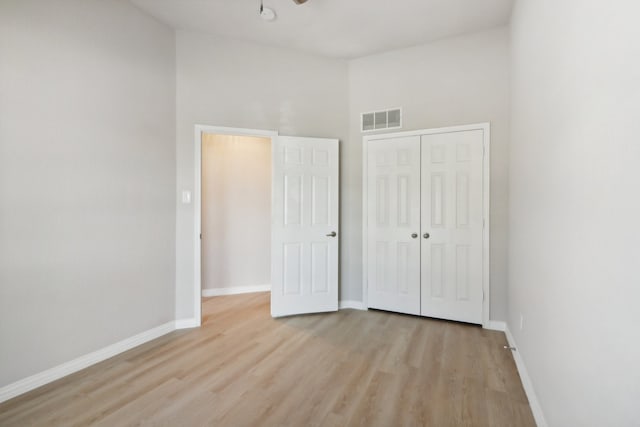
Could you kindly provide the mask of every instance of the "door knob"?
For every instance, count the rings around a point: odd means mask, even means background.
[[[417,239],[418,235],[417,233],[413,233],[412,232],[411,237],[415,239],[416,237]]]
[[[424,233],[423,236],[425,239],[429,239],[430,235],[429,233]]]
[[[334,231],[333,231],[330,233],[325,235],[328,237],[336,237],[337,235],[338,234]]]

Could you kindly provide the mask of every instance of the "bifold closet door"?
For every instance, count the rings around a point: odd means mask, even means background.
[[[421,276],[421,314],[425,316],[481,324],[483,307],[483,130],[426,135],[422,135],[421,221],[422,225]]]
[[[420,136],[410,137],[371,141],[368,146],[368,175],[367,220],[368,246],[368,307],[411,314],[420,314]]]

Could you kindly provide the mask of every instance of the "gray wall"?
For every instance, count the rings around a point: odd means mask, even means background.
[[[271,158],[271,138],[205,134],[202,139],[202,289],[209,289],[267,285],[271,282]]]
[[[175,193],[175,48],[173,32],[123,1],[75,0],[3,0],[0,4],[0,387],[174,319]]]
[[[347,139],[348,129],[347,94],[347,65],[345,61],[325,59],[296,52],[196,33],[178,32],[177,37],[177,180],[178,190],[194,190],[194,124],[200,124],[281,131],[282,135],[340,138],[342,148],[350,143]],[[194,205],[178,203],[177,208],[176,314],[178,319],[193,318],[194,248]],[[342,211],[342,244],[345,248],[345,239],[357,225],[346,220]],[[341,277],[345,277],[351,266],[343,262]]]
[[[359,130],[360,113],[392,107],[403,107],[403,131],[491,121],[491,319],[506,320],[507,276],[508,143],[509,125],[509,29],[500,28],[494,30],[440,41],[420,46],[354,60],[349,63],[350,143],[342,154],[342,161],[348,168],[342,176],[343,190],[343,210],[349,213],[351,221],[362,223],[362,135]],[[349,270],[348,282],[353,285],[350,289],[349,299],[362,299],[361,284],[362,271],[359,263],[362,256],[361,227],[353,227],[357,232],[352,235],[346,248],[350,262],[354,267]]]
[[[515,338],[549,426],[638,426],[640,422],[640,343],[639,336],[640,266],[640,196],[640,142],[638,122],[640,115],[640,7],[636,1],[615,0],[611,2],[568,0],[519,0],[515,6],[512,23],[512,126],[510,160],[510,222],[509,327]]]

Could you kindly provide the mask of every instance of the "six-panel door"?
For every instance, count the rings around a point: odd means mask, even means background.
[[[338,310],[338,299],[339,161],[338,139],[328,139],[279,136],[273,148],[273,158],[272,273],[271,313],[273,317],[307,313],[333,311]]]
[[[483,303],[483,134],[482,130],[422,135],[421,221],[422,225],[421,272],[421,314],[425,316],[481,324]]]
[[[368,307],[420,315],[420,136],[372,141],[368,147],[368,232]]]

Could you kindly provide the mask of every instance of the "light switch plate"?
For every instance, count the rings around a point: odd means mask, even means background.
[[[183,190],[182,193],[182,203],[185,204],[190,204],[191,202],[191,192],[187,190]]]

